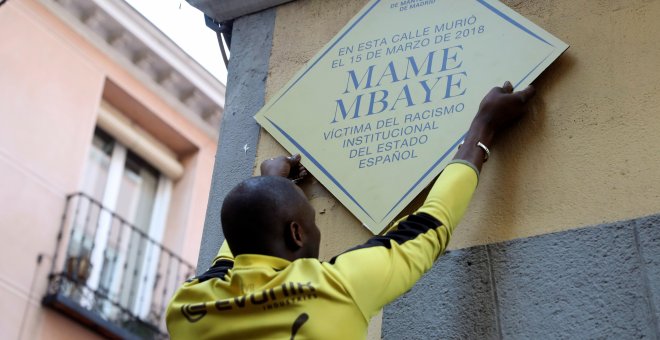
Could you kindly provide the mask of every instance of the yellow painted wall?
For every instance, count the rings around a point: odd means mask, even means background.
[[[660,92],[660,35],[656,34],[660,29],[660,0],[612,0],[590,1],[555,0],[530,1],[508,0],[506,4],[570,45],[569,50],[536,81],[539,97],[532,102],[530,114],[506,134],[492,147],[493,157],[485,166],[475,198],[465,219],[454,236],[451,247],[458,248],[541,234],[600,223],[637,217],[660,212],[660,136]],[[366,4],[367,0],[298,0],[278,8],[267,88],[267,99],[283,85]],[[318,183],[307,183],[304,187],[318,211],[318,224],[323,229],[322,256],[327,257],[369,237],[369,233]],[[257,161],[285,152],[266,132],[262,132]]]
[[[571,45],[568,51],[536,81],[540,96],[533,103],[531,113],[493,148],[494,159],[486,164],[481,183],[470,210],[454,240],[453,247],[462,247],[542,234],[606,222],[633,218],[660,212],[660,116],[659,112],[660,62],[660,36],[654,33],[660,31],[660,1],[636,0],[581,1],[506,1],[510,6]]]
[[[450,248],[460,248],[542,234],[601,223],[632,218],[660,212],[660,37],[660,0],[601,0],[597,1],[547,0],[531,1],[507,0],[506,4],[570,45],[570,49],[536,81],[539,96],[532,102],[530,114],[507,133],[492,148],[492,158],[485,164],[479,188],[464,220],[454,235]],[[299,0],[277,8],[266,100],[275,93],[326,44],[367,1],[363,0]],[[369,232],[319,184],[312,179],[303,187],[317,210],[317,221],[323,233],[321,255],[325,259],[370,237]],[[263,130],[256,162],[285,151]]]

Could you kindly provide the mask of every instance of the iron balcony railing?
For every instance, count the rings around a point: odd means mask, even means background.
[[[113,338],[158,339],[167,337],[164,318],[167,303],[176,287],[194,274],[194,267],[179,256],[156,241],[147,228],[139,228],[105,207],[98,201],[83,193],[76,193],[67,196],[49,279],[48,290],[43,300],[44,304],[62,312],[105,336]]]

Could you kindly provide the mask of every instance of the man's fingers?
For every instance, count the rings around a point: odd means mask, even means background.
[[[524,103],[525,103],[534,96],[536,91],[534,87],[530,84],[529,86],[522,90],[517,92],[516,95],[519,96],[520,100]]]
[[[299,154],[295,154],[286,158],[291,164],[297,164],[299,163],[301,159],[301,155]]]
[[[503,89],[505,93],[512,93],[513,91],[513,86],[510,81],[506,81],[503,86],[502,89]]]
[[[301,172],[306,171],[306,169],[300,162],[298,165],[298,171]]]
[[[301,159],[301,155],[299,154],[294,154],[294,155],[287,157],[286,158],[286,159],[291,167],[291,171],[290,176],[298,177],[294,180],[299,180],[306,176],[308,172],[304,166],[300,163]]]

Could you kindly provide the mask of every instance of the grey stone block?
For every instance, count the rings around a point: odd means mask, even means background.
[[[466,249],[448,252],[437,261],[432,269],[407,293],[384,308],[382,335],[384,339],[492,339],[497,337],[496,320],[488,263],[485,247],[474,247]]]
[[[614,339],[651,338],[656,336],[648,321],[649,305],[644,287],[645,276],[636,247],[634,228],[636,222],[634,220],[598,227],[592,227],[502,243],[490,246],[494,277],[497,291],[502,334],[505,339]]]
[[[233,23],[231,58],[229,63],[225,110],[223,117],[206,215],[197,270],[198,274],[206,270],[217,253],[223,239],[220,220],[220,210],[225,196],[239,182],[251,176],[256,156],[256,150],[260,128],[253,117],[264,104],[265,98],[265,85],[272,45],[272,36],[275,20],[275,9],[271,9],[239,18]]]
[[[660,215],[648,216],[637,221],[637,227],[640,249],[640,254],[647,277],[645,284],[649,294],[649,302],[652,312],[649,316],[650,322],[653,328],[657,338],[660,338],[660,278]]]

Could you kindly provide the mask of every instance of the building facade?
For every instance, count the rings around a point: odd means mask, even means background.
[[[535,83],[538,93],[529,114],[492,148],[493,153],[484,170],[473,202],[450,242],[450,250],[413,290],[385,308],[382,315],[371,322],[370,337],[391,339],[472,338],[658,338],[660,302],[660,178],[658,94],[660,69],[656,61],[660,46],[657,35],[649,34],[660,28],[656,18],[660,11],[659,1],[502,1],[571,46]],[[227,190],[252,173],[256,163],[285,151],[265,132],[260,130],[251,117],[366,4],[366,0],[321,1],[317,0],[241,2],[233,1],[188,0],[218,22],[233,20],[232,57],[229,67],[227,113],[224,118],[219,155],[237,166],[216,165],[199,264],[208,264],[220,245],[218,209]],[[371,236],[353,216],[319,184],[313,181],[302,186],[317,211],[317,223],[322,230],[321,258],[327,259]]]
[[[225,87],[124,1],[80,0],[22,0],[4,2],[0,8],[0,99],[0,224],[2,231],[0,254],[0,339],[22,339],[165,338],[164,309],[174,289],[195,272],[224,103]]]

